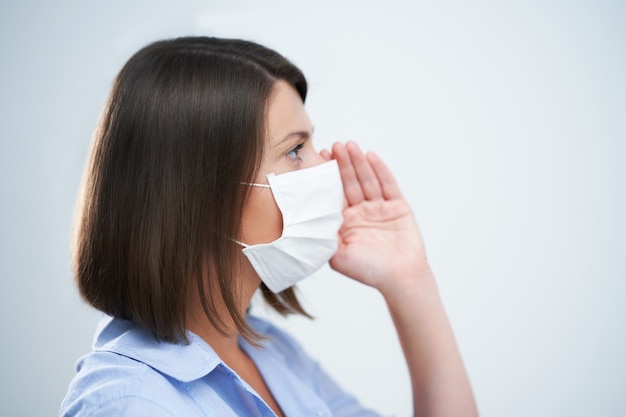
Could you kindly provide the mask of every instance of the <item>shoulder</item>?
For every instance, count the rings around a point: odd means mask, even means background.
[[[66,396],[61,406],[60,416],[79,416],[83,417],[151,415],[157,417],[175,416],[175,411],[181,408],[181,397],[185,394],[181,385],[163,375],[144,364],[127,357],[110,352],[93,352],[80,359],[77,366],[78,371],[71,383]],[[141,409],[141,413],[136,412]]]
[[[188,345],[159,342],[143,330],[129,322],[106,318],[100,323],[92,352],[82,357],[77,364],[77,373],[71,383],[61,407],[60,416],[79,416],[83,417],[147,415],[160,416],[184,415],[191,416],[197,415],[195,403],[188,390],[188,382],[203,376],[213,369],[215,362],[215,357],[207,354],[206,347],[198,343]],[[143,411],[137,415],[138,409],[151,411]]]

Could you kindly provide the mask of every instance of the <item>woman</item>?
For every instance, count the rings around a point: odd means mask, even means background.
[[[282,314],[305,314],[291,286],[329,261],[334,270],[379,290],[389,306],[411,374],[415,415],[475,416],[473,395],[426,258],[418,227],[389,170],[374,153],[363,154],[355,143],[338,144],[317,154],[312,143],[312,126],[303,106],[308,87],[302,73],[278,53],[251,42],[198,37],[160,41],[147,46],[133,56],[118,75],[97,130],[85,182],[75,249],[75,272],[81,294],[92,305],[108,315],[99,326],[93,351],[82,358],[61,409],[62,416],[293,416],[316,415],[351,416],[374,415],[334,383],[291,338],[268,323],[246,315],[251,298],[259,286],[267,302]]]

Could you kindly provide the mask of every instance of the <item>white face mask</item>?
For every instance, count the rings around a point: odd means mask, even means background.
[[[260,278],[272,292],[277,293],[297,283],[322,267],[336,253],[338,242],[338,232],[343,220],[342,216],[343,204],[343,188],[337,162],[332,160],[313,167],[289,172],[280,175],[270,174],[266,176],[269,184],[247,184],[247,185],[270,188],[283,218],[283,229],[281,237],[270,243],[250,245],[237,241],[244,247],[243,252],[247,257]]]

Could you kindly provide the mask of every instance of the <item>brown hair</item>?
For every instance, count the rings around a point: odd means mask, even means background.
[[[112,316],[133,321],[152,331],[159,340],[186,341],[185,304],[194,285],[198,290],[205,314],[217,329],[225,333],[224,321],[218,316],[214,299],[217,292],[241,334],[250,341],[260,337],[247,324],[236,308],[235,259],[240,247],[225,237],[239,237],[242,211],[248,187],[242,187],[240,182],[252,182],[261,161],[265,132],[266,106],[274,84],[280,79],[292,84],[304,102],[308,86],[302,72],[278,53],[252,42],[202,37],[189,37],[155,42],[138,51],[124,66],[116,79],[96,132],[79,207],[80,211],[74,251],[75,274],[81,294],[92,306]],[[275,295],[263,286],[263,296],[280,314],[299,313],[306,315],[291,288]],[[207,261],[212,263],[208,283],[205,275]]]

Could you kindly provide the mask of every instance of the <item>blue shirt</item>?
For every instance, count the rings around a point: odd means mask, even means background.
[[[61,406],[60,416],[101,417],[108,416],[195,417],[276,416],[253,389],[222,361],[208,344],[195,334],[188,332],[190,344],[158,342],[150,332],[128,321],[105,317],[98,326],[93,351],[80,359],[77,365],[77,373]],[[240,338],[240,346],[254,362],[284,414],[289,417],[320,416],[350,416],[369,417],[378,415],[363,408],[355,399],[340,388],[303,350],[295,340],[269,323],[258,318],[248,317],[248,322],[256,331],[270,338],[262,342],[259,350]]]

